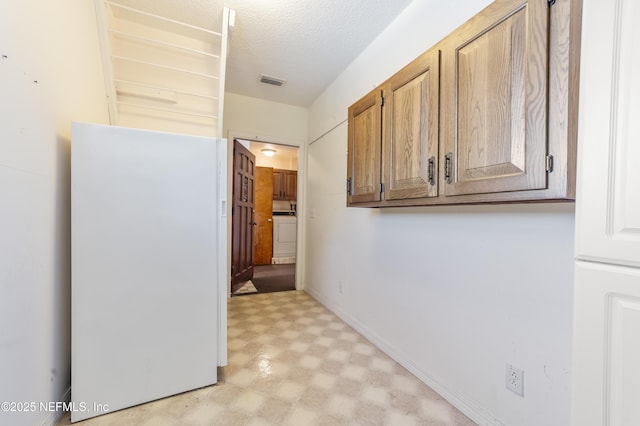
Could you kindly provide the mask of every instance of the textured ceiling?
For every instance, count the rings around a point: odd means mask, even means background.
[[[236,10],[236,26],[231,38],[227,68],[226,91],[258,98],[305,107],[309,105],[390,22],[409,4],[412,0],[117,0],[117,2],[202,27],[218,31],[221,26],[221,12],[224,5]],[[260,73],[288,80],[282,88],[259,83]]]

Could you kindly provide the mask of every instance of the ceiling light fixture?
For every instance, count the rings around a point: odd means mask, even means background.
[[[261,151],[265,156],[270,157],[275,156],[273,155],[277,152],[276,151],[275,149],[267,148],[266,149],[262,149]]]

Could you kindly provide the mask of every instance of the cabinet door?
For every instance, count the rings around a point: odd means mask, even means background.
[[[283,191],[285,200],[290,201],[295,201],[297,198],[297,171],[286,170],[284,173],[283,186]]]
[[[274,169],[273,174],[273,200],[283,200],[284,196],[282,188],[283,188],[283,182],[284,178],[282,170]]]
[[[446,40],[442,55],[443,67],[443,119],[445,195],[478,194],[546,188],[548,53],[549,2],[541,0],[497,0],[462,26]]]
[[[370,93],[350,107],[348,111],[348,136],[347,205],[381,200],[380,186],[381,182],[380,174],[381,166],[380,162],[381,152],[382,116],[382,99],[381,90],[377,89]]]
[[[384,115],[385,131],[382,163],[384,168],[385,200],[432,197],[438,196],[437,179],[439,112],[439,50],[431,50],[422,55],[391,78],[384,93],[385,98]]]
[[[297,197],[297,171],[291,170],[273,169],[273,200],[295,201]]]

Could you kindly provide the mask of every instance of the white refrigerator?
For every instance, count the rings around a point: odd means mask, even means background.
[[[74,422],[186,391],[217,383],[217,366],[226,364],[227,238],[226,228],[227,160],[226,140],[73,122],[71,147],[72,275],[72,392],[71,417]]]

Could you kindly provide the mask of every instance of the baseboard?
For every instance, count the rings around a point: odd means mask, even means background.
[[[496,418],[489,412],[465,395],[450,389],[436,380],[427,373],[421,369],[407,357],[387,342],[367,326],[345,312],[336,305],[330,302],[312,289],[305,288],[304,291],[335,314],[369,340],[372,343],[426,384],[451,404],[476,423],[482,426],[505,426],[502,422]]]
[[[52,411],[43,421],[40,426],[55,426],[61,419],[66,413],[65,411]],[[58,401],[68,403],[71,401],[71,387],[69,386]]]

